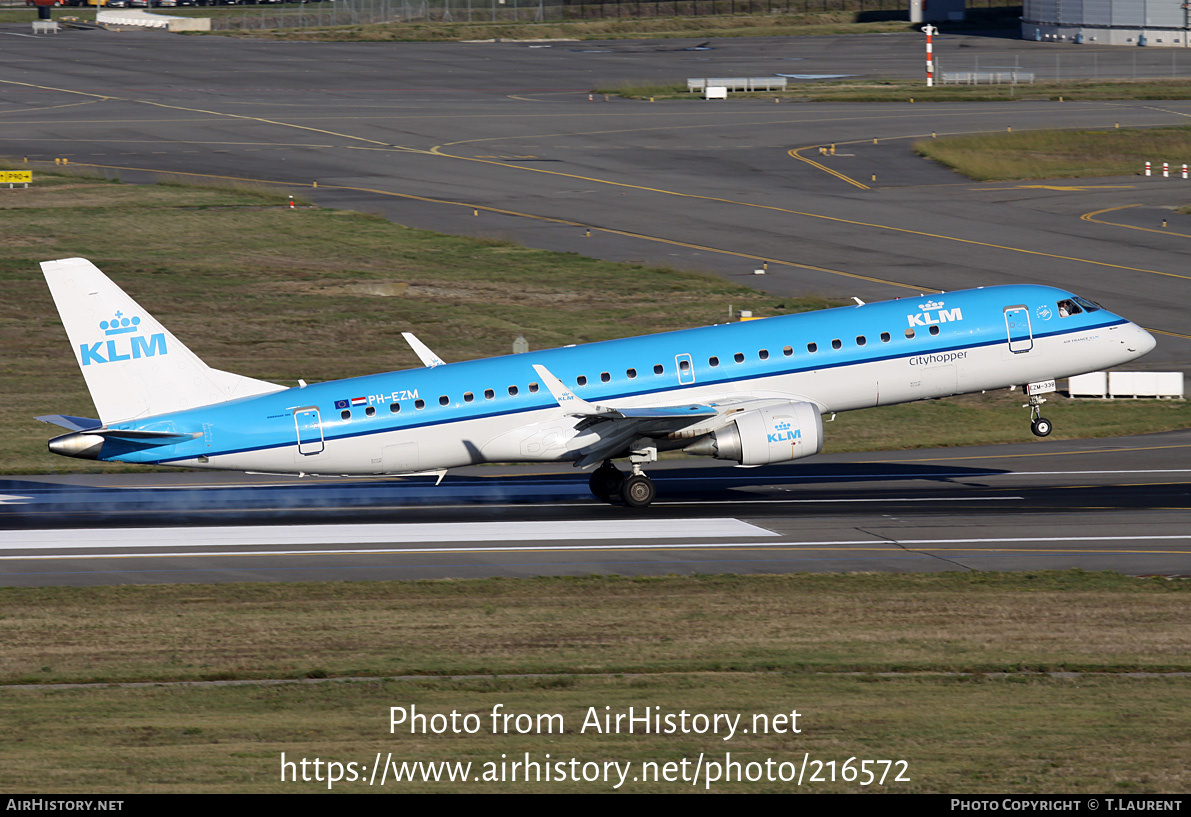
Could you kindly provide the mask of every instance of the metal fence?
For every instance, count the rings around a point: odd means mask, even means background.
[[[763,15],[804,14],[824,12],[885,13],[882,17],[893,20],[899,13],[909,14],[909,0],[342,0],[333,3],[319,2],[297,7],[244,6],[241,13],[212,17],[212,28],[217,30],[337,26],[411,22],[501,23],[552,22],[730,15]],[[1002,9],[1009,13],[1020,8],[1020,3],[1007,3],[1003,0],[968,0],[968,10]]]
[[[1116,48],[1084,53],[1075,47],[1070,49],[1038,49],[1018,53],[1004,52],[984,58],[936,53],[936,69],[943,83],[972,83],[999,82],[1011,84],[1068,80],[1155,80],[1185,79],[1191,75],[1191,55],[1182,49]],[[996,79],[989,78],[989,73],[998,75]]]

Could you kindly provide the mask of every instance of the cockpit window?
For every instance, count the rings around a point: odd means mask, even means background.
[[[1084,310],[1090,313],[1101,310],[1103,307],[1086,299],[1077,296],[1073,298],[1076,303],[1084,308]]]
[[[1072,299],[1062,299],[1057,304],[1059,317],[1064,318],[1073,315],[1082,313],[1083,309]]]

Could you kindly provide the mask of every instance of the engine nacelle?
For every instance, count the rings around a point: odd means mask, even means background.
[[[726,460],[734,460],[743,465],[763,465],[793,460],[814,455],[822,450],[823,433],[821,416],[815,406],[806,402],[792,402],[745,412],[734,417],[733,421],[683,450],[689,453],[707,455]]]

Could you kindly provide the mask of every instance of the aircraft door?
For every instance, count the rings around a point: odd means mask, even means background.
[[[298,454],[303,455],[313,455],[321,453],[324,449],[324,441],[319,410],[315,407],[307,407],[294,410],[294,415],[298,446]]]
[[[695,374],[691,355],[687,353],[676,355],[675,359],[679,382],[681,385],[687,385],[695,383]]]
[[[1013,353],[1020,353],[1029,352],[1033,346],[1032,329],[1030,324],[1029,311],[1027,307],[1023,305],[1005,307],[1004,312],[1009,351]]]

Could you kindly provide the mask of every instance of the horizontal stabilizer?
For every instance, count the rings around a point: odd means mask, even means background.
[[[172,444],[197,438],[202,436],[202,432],[188,432],[182,433],[176,432],[132,429],[110,429],[103,428],[90,430],[86,433],[127,441],[145,443],[155,445]]]
[[[104,424],[98,419],[85,418],[58,414],[60,415],[47,415],[35,417],[37,420],[42,422],[56,425],[72,431],[77,431],[100,428]]]

